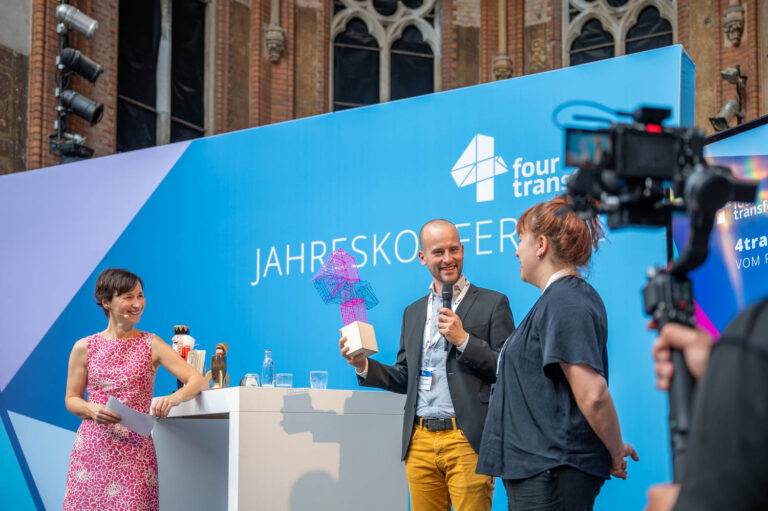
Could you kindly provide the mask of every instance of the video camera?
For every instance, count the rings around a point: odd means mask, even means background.
[[[665,269],[658,267],[649,269],[647,283],[643,290],[645,312],[653,316],[659,329],[670,321],[690,326],[696,325],[692,283],[686,274],[704,263],[708,254],[708,243],[716,212],[730,201],[753,202],[758,183],[736,180],[727,167],[708,166],[703,155],[705,137],[702,131],[689,127],[663,127],[662,123],[671,113],[668,108],[641,107],[632,114],[616,111],[616,115],[631,116],[634,123],[613,123],[610,128],[593,130],[578,128],[566,128],[565,144],[566,165],[578,167],[568,181],[567,190],[573,204],[568,208],[584,219],[605,213],[609,228],[614,229],[635,225],[671,227],[672,213],[685,210],[690,219],[691,227],[688,242],[680,257]],[[674,477],[677,482],[682,476],[687,435],[690,425],[694,383],[681,352],[673,350],[674,375],[669,392],[669,422],[672,448]]]
[[[621,112],[617,114],[633,117],[634,122],[627,124],[613,124],[610,128],[594,130],[566,128],[566,165],[579,167],[569,180],[568,191],[574,202],[574,209],[583,217],[606,214],[609,227],[618,228],[630,225],[668,226],[673,211],[686,209],[691,204],[695,209],[706,208],[712,215],[730,200],[753,200],[754,192],[732,177],[729,168],[707,165],[703,155],[705,136],[702,131],[691,127],[674,128],[662,126],[662,122],[671,115],[669,109],[643,107],[630,114]]]

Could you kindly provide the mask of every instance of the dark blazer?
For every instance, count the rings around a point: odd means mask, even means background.
[[[479,452],[482,433],[490,395],[490,385],[496,381],[496,365],[499,352],[504,342],[514,329],[514,322],[507,297],[500,293],[470,285],[466,295],[459,305],[456,311],[470,337],[464,352],[460,352],[451,344],[446,363],[447,379],[457,421],[475,452]],[[381,388],[390,391],[407,395],[404,411],[402,438],[402,459],[405,459],[410,442],[416,409],[418,382],[428,299],[428,295],[408,306],[404,311],[399,349],[395,365],[384,365],[370,358],[366,378],[358,377],[359,385]]]

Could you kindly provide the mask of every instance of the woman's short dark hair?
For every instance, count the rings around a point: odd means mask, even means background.
[[[570,205],[570,200],[565,196],[558,196],[549,201],[537,204],[524,212],[518,220],[517,229],[518,235],[529,231],[535,236],[542,235],[546,236],[550,243],[556,260],[579,267],[583,267],[587,265],[591,257],[593,249],[597,251],[599,247],[598,243],[604,233],[597,216],[586,220],[580,219],[574,211],[563,212],[563,209]]]
[[[118,268],[109,268],[101,272],[96,282],[94,296],[97,305],[103,309],[105,316],[109,315],[108,311],[103,305],[103,300],[110,300],[116,296],[127,292],[134,288],[138,282],[143,287],[143,283],[140,277],[133,273],[127,270]]]

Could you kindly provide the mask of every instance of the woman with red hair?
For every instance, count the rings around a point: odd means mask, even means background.
[[[597,219],[582,220],[573,212],[563,212],[568,203],[562,196],[528,209],[518,220],[519,245],[516,254],[520,263],[521,279],[541,289],[543,294],[502,348],[498,362],[497,379],[488,410],[477,469],[479,473],[502,477],[507,492],[510,510],[591,510],[602,485],[610,476],[626,478],[627,456],[638,459],[633,447],[623,442],[616,411],[608,389],[607,338],[607,318],[602,299],[578,271],[587,265],[603,233]]]

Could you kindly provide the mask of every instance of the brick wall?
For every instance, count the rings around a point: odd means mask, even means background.
[[[493,59],[498,53],[499,22],[498,13],[498,0],[482,0],[481,18],[480,51],[481,58],[479,64],[480,80],[481,84],[495,80],[493,72]]]
[[[269,14],[270,2],[264,1],[261,6],[253,9],[252,17],[251,44],[251,75],[250,122],[252,126],[268,124],[271,117],[271,64],[266,58],[266,52],[264,44],[264,28],[269,21]]]
[[[297,0],[295,8],[296,21],[294,42],[295,46],[294,116],[298,118],[319,114],[329,111],[328,81],[328,70],[330,51],[330,24],[331,6],[330,2],[315,0]]]
[[[316,73],[318,105],[318,113],[322,113],[331,111],[330,98],[330,49],[331,43],[330,36],[330,32],[332,13],[331,2],[323,1],[321,3],[319,19],[319,31],[316,37],[316,41],[318,45],[322,50],[320,58],[319,68]]]
[[[295,7],[293,1],[281,1],[279,25],[286,30],[285,47],[278,61],[273,63],[268,59],[264,33],[265,28],[270,21],[271,2],[254,2],[251,29],[251,94],[250,117],[253,126],[285,121],[294,118]]]
[[[270,0],[217,0],[215,12],[214,101],[214,133],[219,133],[329,112],[330,42],[329,35],[332,6],[331,0],[280,0],[280,25],[286,29],[286,47],[277,63],[268,61],[263,30],[270,21]],[[746,9],[746,26],[740,47],[732,46],[723,32],[723,17],[730,0],[678,0],[678,41],[684,45],[696,64],[696,123],[708,128],[708,121],[727,100],[735,97],[735,87],[720,79],[719,70],[739,64],[747,77],[747,120],[766,114],[760,76],[768,76],[765,47],[768,40],[760,24],[768,14],[768,0],[739,0]],[[436,11],[442,37],[442,89],[446,90],[493,80],[493,59],[498,53],[498,0],[441,0]],[[30,169],[56,164],[60,160],[48,151],[48,135],[54,131],[56,74],[55,57],[59,52],[55,13],[58,0],[32,0],[31,49],[28,65],[26,124],[27,139],[19,165]],[[115,147],[119,0],[71,0],[72,4],[98,20],[101,24],[92,41],[72,31],[70,45],[102,64],[105,71],[94,86],[78,76],[72,79],[71,88],[105,106],[103,121],[92,127],[74,115],[68,116],[68,131],[86,136],[98,156],[112,153]],[[512,61],[514,77],[561,67],[562,5],[554,0],[506,0],[506,50]]]
[[[215,77],[214,107],[215,111],[214,120],[214,132],[218,134],[230,131],[229,117],[229,104],[228,100],[230,91],[229,70],[230,66],[229,61],[230,48],[231,44],[229,32],[230,22],[230,2],[220,0],[216,5],[215,17],[216,17],[215,30],[216,46],[214,63]]]
[[[29,58],[8,48],[0,45],[0,174],[15,172],[26,169],[26,156],[25,152],[26,142],[27,114],[27,90]]]
[[[524,10],[524,17],[525,21],[523,43],[525,47],[524,54],[524,73],[529,74],[542,72],[552,69],[554,65],[555,55],[560,53],[560,47],[555,48],[555,28],[553,23],[552,6],[551,0],[526,0]]]
[[[482,58],[481,25],[483,3],[479,0],[445,0],[443,4],[442,18],[443,54],[442,64],[443,68],[443,90],[473,85],[482,82],[480,62]],[[487,47],[484,53],[489,53]]]
[[[47,134],[53,132],[53,121],[55,117],[56,100],[53,94],[56,86],[55,73],[55,57],[58,53],[58,36],[55,30],[56,23],[54,11],[56,2],[48,0],[33,0],[31,26],[31,46],[29,76],[29,91],[27,159],[28,168],[33,169],[58,163],[48,151]]]
[[[228,91],[226,107],[227,119],[226,131],[240,130],[250,127],[249,101],[250,87],[251,22],[251,11],[252,7],[240,2],[233,2],[229,11],[228,22],[229,30],[228,45],[227,74],[228,78],[226,85]]]
[[[696,77],[695,88],[696,94],[695,117],[695,124],[709,133],[713,132],[709,118],[715,115],[719,109],[718,96],[719,83],[720,79],[717,58],[717,45],[713,43],[719,39],[716,6],[717,0],[678,0],[678,43],[683,44],[696,66]]]
[[[717,41],[716,47],[720,50],[717,54],[717,72],[723,69],[740,65],[741,73],[748,77],[746,92],[746,120],[752,119],[759,116],[759,57],[758,50],[759,42],[758,5],[757,1],[751,0],[742,1],[741,5],[745,6],[745,23],[744,32],[740,43],[737,47],[731,43],[724,32],[724,19],[725,11],[729,4],[728,0],[717,0],[717,6],[716,25],[717,29],[716,33]],[[711,115],[715,115],[718,109],[727,101],[737,97],[735,86],[719,78],[718,82],[717,106]]]
[[[270,119],[260,124],[265,124],[286,121],[294,119],[294,89],[295,59],[295,1],[280,1],[280,24],[286,31],[285,48],[279,60],[275,63],[266,61],[273,66],[272,81],[272,110]],[[263,40],[261,47],[265,47]]]

